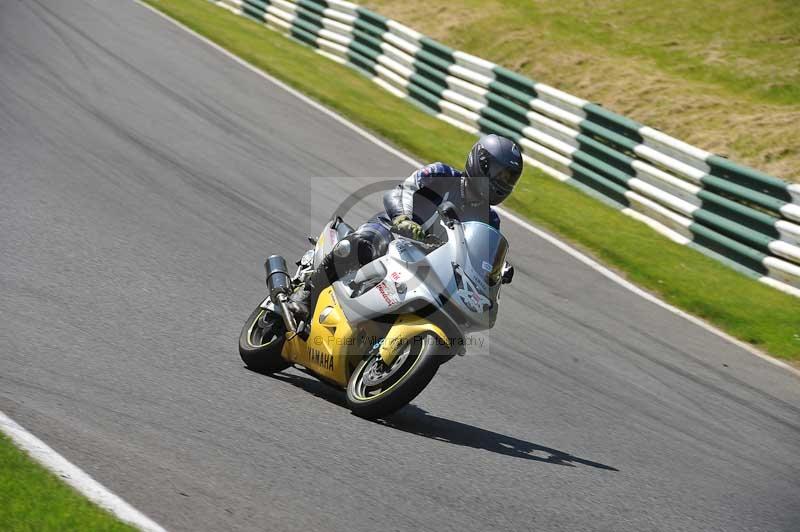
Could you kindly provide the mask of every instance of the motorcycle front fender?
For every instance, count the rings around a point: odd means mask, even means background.
[[[401,346],[416,336],[426,332],[430,332],[439,338],[445,345],[450,346],[450,341],[443,329],[426,319],[413,314],[407,314],[399,317],[386,335],[379,349],[379,354],[383,361],[387,366],[391,365],[394,360],[399,353]]]

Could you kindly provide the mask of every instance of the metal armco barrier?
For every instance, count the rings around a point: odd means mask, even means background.
[[[453,125],[470,133],[493,132],[513,138],[522,146],[527,161],[557,179],[573,184],[612,204],[679,243],[689,245],[783,291],[800,296],[800,185],[791,184],[695,147],[590,102],[525,77],[483,59],[447,47],[403,25],[357,5],[339,0],[221,0],[214,3],[263,23],[317,49],[323,56],[356,68],[386,90],[409,101]]]

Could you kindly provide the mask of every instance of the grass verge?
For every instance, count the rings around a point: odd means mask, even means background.
[[[785,179],[800,181],[800,30],[800,3],[795,0],[720,0],[701,2],[692,0],[406,0],[358,0],[382,14],[398,20],[453,47],[489,59],[535,79],[603,105],[684,140]]]
[[[624,273],[630,280],[657,294],[670,303],[711,322],[733,335],[784,359],[800,361],[800,322],[797,299],[754,281],[689,248],[675,244],[642,224],[566,185],[535,171],[527,170],[507,206],[539,225],[564,237]],[[440,160],[457,166],[463,164],[464,155],[474,141],[473,137],[419,110],[412,105],[389,94],[353,70],[322,57],[310,49],[243,17],[236,16],[204,0],[145,0],[150,4],[263,70],[286,82],[357,123],[376,132],[408,152],[425,161]]]
[[[15,447],[9,439],[0,433],[0,530],[11,532],[34,531],[38,532],[72,530],[91,531],[111,531],[130,532],[137,530],[122,523],[110,514],[91,503],[76,491],[62,482],[57,477],[35,462],[22,451]]]

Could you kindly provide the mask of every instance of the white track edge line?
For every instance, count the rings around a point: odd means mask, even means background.
[[[613,271],[556,237],[534,226],[503,208],[495,208],[500,214],[560,249],[609,279],[637,295],[741,348],[755,356],[800,377],[800,371],[792,366],[757,349],[751,345],[739,340],[701,319],[675,307],[628,281]],[[283,82],[266,73],[223,47],[162,12],[140,0],[132,0],[136,3],[184,30],[232,60],[325,114],[390,153],[416,167],[422,166],[422,164],[369,132]]]
[[[23,450],[34,460],[46,468],[98,506],[110,512],[120,520],[136,527],[145,532],[167,532],[162,527],[112,492],[17,423],[0,410],[0,431],[7,435],[15,445]]]

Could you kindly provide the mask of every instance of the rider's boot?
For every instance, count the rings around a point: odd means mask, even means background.
[[[308,319],[310,311],[309,303],[311,294],[310,288],[307,281],[306,283],[297,288],[291,295],[287,304],[289,309],[295,317],[298,322],[302,321],[308,323]]]
[[[304,284],[299,287],[290,295],[288,306],[298,321],[302,321],[308,323],[321,291],[327,287],[336,280],[333,264],[334,257],[332,252],[323,258],[318,268],[314,270]]]

